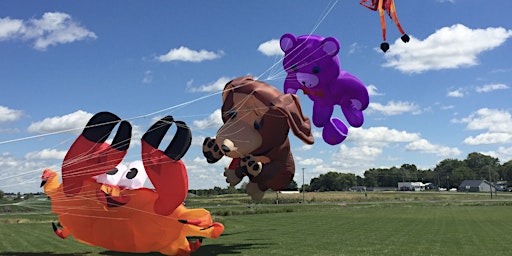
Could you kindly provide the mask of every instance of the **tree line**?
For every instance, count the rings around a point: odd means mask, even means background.
[[[439,162],[434,169],[420,170],[413,164],[403,164],[399,167],[383,168],[372,168],[365,171],[363,177],[352,173],[332,172],[325,173],[311,179],[309,184],[299,185],[293,180],[284,190],[297,191],[301,191],[303,185],[305,191],[343,191],[355,186],[376,187],[397,187],[398,182],[413,182],[420,181],[424,183],[432,183],[435,187],[452,188],[456,188],[465,180],[486,180],[492,182],[505,181],[512,187],[512,160],[501,164],[498,158],[493,157],[475,152],[469,154],[464,160],[454,159],[445,159]],[[226,188],[216,187],[209,189],[204,189],[190,190],[189,192],[198,195],[214,195],[240,193],[245,193],[246,182],[237,188],[227,186]],[[0,199],[4,197],[5,193],[0,190]]]
[[[467,155],[466,159],[461,160],[457,159],[445,159],[441,161],[432,169],[420,170],[415,164],[403,164],[399,167],[381,168],[372,168],[365,171],[363,177],[352,173],[332,172],[325,173],[311,179],[309,184],[298,184],[292,180],[288,187],[283,190],[289,190],[302,191],[302,185],[305,191],[344,191],[356,186],[373,187],[397,187],[398,182],[416,182],[431,183],[434,187],[453,188],[457,188],[465,180],[486,180],[492,182],[505,181],[512,186],[512,160],[501,165],[498,158],[493,157],[479,153],[474,152]],[[212,195],[236,193],[245,193],[245,183],[237,189],[230,187],[224,188],[216,187],[212,189],[193,190],[192,193],[202,195]]]
[[[377,187],[397,187],[398,182],[414,182],[419,181],[425,183],[431,183],[435,186],[449,189],[456,188],[465,180],[486,180],[492,182],[505,181],[512,186],[512,160],[501,164],[498,158],[493,157],[479,153],[475,152],[468,154],[465,160],[451,159],[445,159],[439,162],[434,169],[422,170],[418,169],[415,164],[404,164],[399,167],[383,168],[372,168],[364,172],[364,178],[351,173],[331,172],[326,173],[312,179],[310,183],[306,188],[306,191],[337,191],[346,190],[354,186]]]

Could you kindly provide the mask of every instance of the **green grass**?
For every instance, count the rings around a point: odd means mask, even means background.
[[[400,193],[386,194],[387,200],[377,200],[370,203],[357,199],[347,204],[347,198],[353,198],[361,195],[346,193],[338,193],[339,201],[329,199],[319,204],[320,197],[331,198],[337,193],[316,196],[316,203],[267,205],[257,204],[241,205],[224,198],[215,198],[217,204],[207,207],[226,228],[222,236],[217,239],[205,239],[202,246],[194,255],[374,255],[509,255],[512,250],[512,244],[509,239],[509,231],[512,226],[512,203],[505,195],[498,200],[476,199],[474,195],[455,193],[447,198],[432,201],[432,195],[417,193]],[[57,218],[50,214],[18,214],[0,215],[0,255],[127,255],[95,247],[86,246],[71,239],[61,240],[53,234],[50,223]],[[188,200],[187,206],[194,209],[196,204],[208,203],[201,201]],[[220,203],[230,204],[230,206],[217,205]],[[134,254],[135,255],[160,255],[156,254]],[[286,199],[280,195],[280,202]],[[381,195],[370,194],[376,198]]]

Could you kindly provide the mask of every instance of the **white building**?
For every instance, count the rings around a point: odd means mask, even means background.
[[[421,182],[398,182],[398,190],[401,191],[421,191],[425,190],[425,184]]]

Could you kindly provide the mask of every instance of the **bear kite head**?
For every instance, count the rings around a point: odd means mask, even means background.
[[[329,83],[338,77],[340,70],[339,58],[337,57],[340,47],[338,40],[332,37],[325,38],[313,35],[305,35],[297,37],[291,34],[284,34],[280,40],[280,46],[285,54],[283,62],[283,66],[288,74],[287,79],[297,79],[299,83],[308,88],[310,88]]]

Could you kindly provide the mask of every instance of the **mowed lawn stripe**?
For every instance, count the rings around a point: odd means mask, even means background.
[[[512,249],[512,245],[507,238],[507,233],[512,226],[512,207],[505,205],[468,205],[457,203],[379,203],[375,204],[346,205],[336,204],[266,206],[266,205],[251,206],[245,215],[215,216],[226,228],[222,236],[217,239],[205,239],[201,248],[194,255],[296,255],[451,255],[508,255]],[[63,254],[73,253],[82,255],[87,253],[112,255],[104,249],[85,245],[70,238],[63,240],[55,236],[46,215],[36,216],[20,215],[16,218],[13,214],[10,218],[28,219],[30,223],[16,223],[0,222],[0,255],[19,255],[24,252]],[[233,207],[224,207],[221,212],[237,212]],[[292,207],[293,211],[285,210]]]

